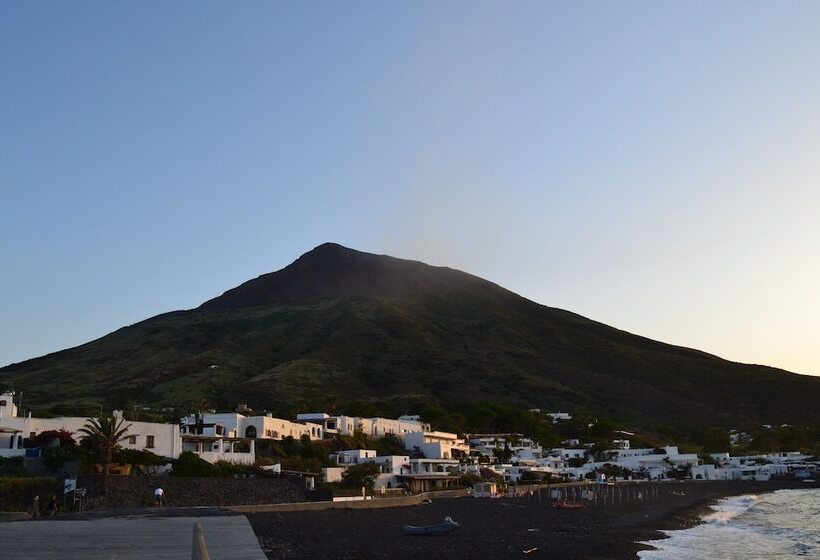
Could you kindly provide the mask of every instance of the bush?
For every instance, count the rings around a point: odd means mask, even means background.
[[[379,456],[396,455],[404,456],[408,454],[402,441],[394,434],[387,434],[375,441],[375,448]]]
[[[32,508],[34,497],[39,495],[41,504],[45,503],[51,495],[62,496],[62,482],[58,479],[47,477],[29,477],[27,478],[0,478],[0,511],[26,511]]]
[[[77,445],[72,433],[65,430],[48,430],[38,434],[34,437],[28,440],[28,447],[43,447],[50,446],[52,442],[57,441],[60,447],[73,447]]]
[[[146,450],[128,449],[116,448],[113,454],[113,462],[120,464],[129,464],[143,466],[160,466],[165,465],[168,461],[163,457]]]
[[[82,449],[77,446],[61,446],[57,447],[47,447],[42,450],[42,456],[46,465],[53,469],[60,469],[67,462],[79,459],[85,456]]]
[[[202,459],[197,455],[189,450],[181,453],[179,457],[173,462],[172,474],[176,476],[205,477],[219,476],[217,473],[214,465]]]
[[[478,483],[482,482],[482,478],[478,474],[472,473],[465,473],[460,476],[460,481],[461,485],[467,487],[471,487]]]
[[[20,456],[18,457],[4,458],[0,457],[0,477],[21,477],[30,476],[24,465],[24,458]]]
[[[30,449],[36,447],[42,449],[42,456],[47,466],[53,469],[59,469],[67,462],[81,458],[84,454],[83,450],[77,445],[72,433],[65,430],[48,430],[38,434],[27,441],[27,445]]]
[[[176,476],[199,477],[225,477],[259,472],[258,468],[251,466],[238,464],[225,461],[219,461],[213,464],[206,461],[191,451],[187,451],[180,454],[179,458],[173,461],[172,475]]]
[[[357,488],[364,487],[372,491],[375,480],[380,472],[380,466],[375,463],[362,463],[349,467],[342,475],[342,486],[350,488]]]

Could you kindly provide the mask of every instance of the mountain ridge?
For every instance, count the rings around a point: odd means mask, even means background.
[[[227,407],[245,401],[261,407],[328,407],[360,400],[375,403],[384,411],[407,411],[423,402],[455,407],[484,402],[502,402],[531,407],[568,408],[645,423],[820,423],[812,402],[820,402],[820,379],[765,366],[740,364],[694,349],[668,344],[620,330],[571,312],[536,303],[487,280],[454,269],[357,251],[329,242],[315,248],[282,269],[251,279],[192,309],[167,312],[120,329],[82,345],[0,368],[0,382],[24,388],[31,404],[107,402],[121,406],[134,401],[175,405],[195,394]]]

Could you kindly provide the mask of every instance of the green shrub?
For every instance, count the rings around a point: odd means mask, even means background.
[[[146,450],[116,448],[113,454],[113,463],[128,464],[143,466],[160,466],[169,462],[163,457]]]
[[[4,458],[0,457],[0,477],[21,477],[30,476],[24,465],[24,458],[21,456],[16,457]]]
[[[349,488],[357,488],[364,487],[372,491],[375,480],[380,472],[380,466],[375,463],[361,463],[349,467],[342,475],[342,486]]]
[[[460,477],[460,485],[467,487],[471,487],[478,483],[482,482],[482,478],[478,474],[472,473],[463,473]]]
[[[45,503],[50,495],[62,496],[62,483],[59,479],[48,477],[29,477],[25,478],[0,478],[0,511],[26,511],[31,509],[35,496],[39,495],[41,504]]]
[[[219,476],[214,465],[206,461],[191,451],[186,451],[181,453],[179,457],[173,462],[172,474],[176,476],[207,477]]]
[[[197,477],[225,477],[259,472],[259,469],[253,466],[243,465],[226,461],[218,461],[212,464],[206,461],[191,451],[185,451],[173,462],[172,475],[176,476]]]

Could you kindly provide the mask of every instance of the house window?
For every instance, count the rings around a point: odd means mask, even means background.
[[[154,448],[154,436],[150,435],[146,437],[146,448]]]
[[[128,437],[128,443],[131,445],[135,445],[137,442],[137,437],[136,435],[132,435]]]
[[[7,401],[5,400],[0,400],[0,406],[5,406],[7,405]]]

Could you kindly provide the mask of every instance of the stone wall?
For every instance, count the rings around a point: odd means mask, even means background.
[[[153,490],[160,486],[165,492],[164,507],[221,506],[301,502],[310,499],[303,487],[291,480],[283,478],[224,478],[220,477],[206,478],[163,476],[156,477],[141,475],[136,476],[109,476],[108,491],[104,496],[100,491],[102,483],[101,477],[91,476],[82,476],[78,481],[78,487],[88,489],[84,505],[84,510],[94,510],[127,507],[144,507],[153,505]]]

